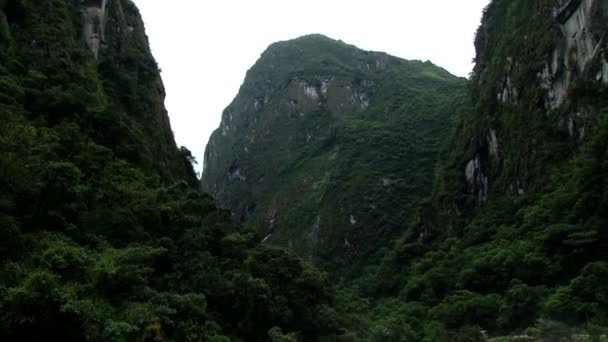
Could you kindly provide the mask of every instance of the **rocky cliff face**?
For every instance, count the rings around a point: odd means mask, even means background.
[[[440,142],[448,134],[452,115],[464,89],[464,81],[429,63],[402,60],[382,53],[367,52],[322,36],[308,36],[272,45],[249,72],[235,100],[225,109],[220,127],[212,136],[206,150],[202,186],[215,196],[221,204],[230,209],[238,220],[255,228],[265,242],[289,246],[313,261],[325,264],[330,268],[346,270],[375,254],[403,228],[403,224],[412,214],[412,204],[429,193],[433,168]]]
[[[333,289],[324,275],[291,252],[259,244],[253,235],[236,227],[225,210],[219,210],[209,196],[202,193],[190,162],[191,154],[185,147],[177,150],[163,103],[164,91],[157,65],[152,57],[139,13],[130,0],[85,1],[77,0],[0,0],[0,341],[41,341],[51,336],[58,341],[260,341],[300,338],[306,340],[335,340],[345,332],[335,310]]]
[[[82,31],[90,49],[96,57],[100,76],[104,84],[104,90],[110,98],[111,111],[127,112],[130,118],[126,121],[129,128],[122,139],[130,139],[132,146],[139,145],[144,146],[144,150],[134,151],[125,151],[130,159],[137,158],[143,167],[158,174],[167,181],[186,178],[193,182],[196,177],[192,172],[190,163],[176,146],[167,111],[164,105],[165,91],[158,67],[151,53],[143,22],[138,10],[131,1],[104,0],[88,2],[93,4],[94,21],[100,24],[92,27],[97,29],[98,44],[95,40],[95,33],[91,36],[86,35],[92,7],[84,2]]]
[[[81,1],[82,5],[83,23],[83,34],[89,48],[97,59],[100,46],[105,40],[105,27],[107,18],[108,0],[89,0],[87,1]]]
[[[608,8],[606,1],[596,0],[582,0],[580,1],[561,1],[554,7],[553,15],[558,31],[554,50],[549,52],[546,64],[539,76],[541,86],[548,91],[545,97],[545,107],[549,109],[556,109],[566,101],[570,92],[576,81],[585,78],[608,84],[608,57],[606,53],[606,44],[604,40],[606,25],[605,21]]]
[[[477,55],[464,106],[455,119],[455,131],[442,155],[432,200],[420,206],[418,224],[405,234],[383,261],[376,275],[379,293],[399,293],[406,307],[424,303],[436,335],[430,340],[444,340],[469,333],[466,329],[483,330],[485,338],[532,327],[546,336],[567,336],[586,324],[606,325],[606,301],[597,295],[608,277],[606,259],[608,251],[608,188],[604,180],[608,174],[606,142],[608,138],[608,90],[606,77],[608,1],[512,0],[494,0],[487,6],[475,41]],[[420,316],[416,314],[409,317],[413,322]],[[403,317],[397,310],[394,317]]]
[[[142,21],[136,8],[132,2],[119,0],[79,1],[46,1],[42,3],[17,0],[5,0],[0,3],[4,14],[0,19],[0,34],[2,41],[2,75],[5,87],[9,84],[24,95],[23,109],[56,123],[74,119],[74,114],[81,120],[87,120],[87,127],[96,128],[91,134],[97,142],[116,150],[120,157],[135,162],[143,168],[167,181],[183,177],[193,177],[175,145],[168,117],[163,103],[165,94],[156,63],[150,52]],[[54,99],[55,107],[42,106],[46,99]]]
[[[477,34],[477,58],[472,84],[471,104],[464,114],[453,144],[453,150],[465,149],[466,160],[452,160],[450,167],[462,169],[460,178],[470,196],[458,198],[454,204],[462,210],[472,202],[477,207],[486,202],[493,192],[522,196],[529,192],[537,192],[547,183],[546,167],[562,161],[576,151],[578,145],[601,120],[601,101],[594,101],[582,93],[589,89],[600,89],[607,84],[608,53],[606,39],[606,21],[608,2],[600,0],[578,1],[541,1],[511,4],[501,1],[493,1],[486,10],[484,21]],[[523,20],[523,13],[535,13],[536,22]],[[511,11],[511,19],[495,14]],[[454,152],[454,158],[461,158]]]

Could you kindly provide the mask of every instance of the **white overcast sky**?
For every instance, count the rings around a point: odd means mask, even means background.
[[[376,0],[372,1],[352,0],[311,0],[303,1],[281,0],[133,0],[141,11],[154,55],[161,69],[167,93],[166,104],[178,145],[185,145],[192,151],[199,163],[197,170],[201,169],[205,147],[210,135],[219,125],[222,111],[235,97],[247,71],[271,43],[313,33],[320,33],[367,50],[382,51],[406,59],[429,60],[456,75],[467,77],[472,68],[471,62],[474,57],[473,39],[483,10],[490,0]]]

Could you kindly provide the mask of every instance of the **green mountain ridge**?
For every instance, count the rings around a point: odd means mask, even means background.
[[[428,62],[402,60],[380,52],[364,52],[353,46],[317,34],[271,45],[249,72],[237,97],[226,110],[206,152],[202,184],[225,210],[203,192],[193,170],[190,150],[175,145],[164,104],[164,88],[137,9],[130,0],[0,0],[0,340],[9,341],[329,341],[604,341],[608,335],[608,153],[608,47],[608,0],[492,0],[486,9],[474,43],[478,54],[470,80],[463,80]]]
[[[288,246],[315,263],[335,273],[346,275],[360,269],[372,259],[378,259],[378,253],[402,228],[402,224],[413,219],[417,201],[430,194],[434,164],[442,141],[447,137],[453,112],[463,97],[465,81],[428,62],[402,60],[383,53],[362,51],[353,46],[317,34],[272,44],[249,71],[237,97],[225,111],[220,127],[212,136],[206,151],[202,181],[203,188],[214,194],[220,205],[231,210],[239,220],[255,230],[269,243]]]
[[[382,243],[372,244],[372,254],[362,254],[367,263],[356,263],[356,255],[348,254],[349,239],[342,240],[345,223],[358,221],[347,202],[365,203],[366,198],[333,186],[316,204],[335,218],[324,229],[338,232],[333,245],[320,244],[328,257],[310,259],[334,275],[343,275],[346,260],[354,265],[355,279],[341,282],[341,305],[359,338],[381,341],[482,341],[494,336],[514,334],[532,340],[600,340],[607,335],[606,289],[608,244],[606,186],[606,85],[608,81],[608,52],[606,43],[608,2],[599,0],[574,1],[558,0],[512,1],[494,0],[487,6],[475,42],[477,57],[462,106],[456,111],[453,128],[434,164],[421,169],[437,175],[425,184],[428,196],[421,195],[408,204],[409,214],[398,216],[401,224],[394,232],[401,237],[381,236]],[[203,179],[203,185],[226,207],[231,208],[239,219],[251,216],[247,224],[269,234],[266,242],[290,246],[306,257],[308,251],[289,239],[305,241],[300,225],[309,226],[316,210],[298,203],[307,200],[307,187],[298,186],[298,171],[302,178],[326,167],[313,152],[297,158],[293,165],[271,164],[278,173],[276,184],[242,185],[249,179],[241,166],[253,163],[239,151],[240,141],[226,132],[227,142],[216,136],[210,140],[211,151],[218,151],[229,162]],[[273,237],[280,232],[264,228],[281,217],[270,215],[260,224],[255,212],[242,216],[240,208],[260,210],[259,204],[250,199],[275,194],[290,206],[296,220],[287,220],[288,238]],[[353,169],[344,182],[362,190],[359,175],[387,166],[381,163],[359,165],[351,158],[345,163]],[[365,151],[355,138],[347,141],[359,153],[381,155],[390,149],[390,144],[367,145]],[[380,126],[370,117],[364,117],[358,125],[387,134],[392,127]],[[275,141],[268,149],[277,148],[282,140],[281,130],[271,126]],[[294,68],[297,76],[302,73],[297,59],[278,70]],[[258,163],[272,163],[275,158],[260,153]],[[236,165],[240,177],[229,179],[231,165]],[[386,220],[381,223],[371,234],[388,226]],[[312,60],[323,61],[323,51]],[[342,63],[335,69],[344,72]],[[341,181],[337,176],[329,184]],[[358,244],[370,236],[362,236]]]
[[[177,149],[163,102],[164,92],[157,65],[151,54],[139,12],[130,0],[87,1],[75,0],[0,0],[0,341],[37,341],[51,339],[65,341],[261,341],[298,335],[307,341],[340,335],[345,331],[334,308],[335,294],[326,276],[288,251],[259,245],[252,234],[232,224],[228,213],[217,208],[209,196],[201,192],[191,164],[192,154],[184,147]]]
[[[605,284],[608,279],[606,259],[608,248],[606,186],[606,92],[608,80],[604,73],[607,67],[606,22],[608,1],[505,1],[495,0],[487,6],[475,41],[477,55],[466,102],[455,121],[455,129],[442,155],[433,195],[424,205],[419,223],[403,235],[373,275],[358,283],[371,295],[389,300],[382,305],[394,307],[378,317],[402,320],[431,340],[445,340],[459,335],[464,341],[476,330],[484,330],[490,337],[515,331],[536,340],[577,340],[571,334],[578,332],[593,341],[606,334]]]

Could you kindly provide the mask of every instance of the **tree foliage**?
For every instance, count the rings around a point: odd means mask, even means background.
[[[43,1],[11,0],[0,2],[0,244],[0,339],[5,341],[56,339],[68,341],[261,341],[282,336],[303,336],[312,340],[343,333],[343,327],[334,308],[334,292],[325,275],[287,251],[261,247],[254,235],[234,225],[227,212],[217,208],[210,197],[198,190],[191,151],[176,148],[162,103],[162,87],[156,64],[152,59],[137,10],[130,1],[109,1],[108,19],[112,26],[125,29],[107,31],[107,45],[96,60],[87,49],[80,32],[81,1],[63,0]]]

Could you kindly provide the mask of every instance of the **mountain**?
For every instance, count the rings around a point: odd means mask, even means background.
[[[81,121],[84,129],[98,142],[114,149],[117,155],[167,180],[173,180],[189,176],[175,145],[168,118],[163,102],[165,94],[156,63],[150,53],[141,20],[131,2],[85,1],[80,5],[73,1],[46,1],[44,5],[35,6],[29,2],[7,0],[3,2],[4,14],[0,27],[0,36],[2,40],[2,52],[3,94],[14,95],[18,104],[23,103],[22,111],[30,113],[38,119],[54,124],[68,118]],[[83,42],[87,43],[95,58],[87,58],[90,53],[82,48]]]
[[[363,265],[379,258],[380,252],[416,215],[416,203],[431,193],[434,167],[440,146],[449,133],[453,114],[463,98],[465,81],[428,62],[407,61],[378,52],[369,52],[320,35],[310,35],[271,45],[248,72],[236,98],[224,111],[220,127],[211,136],[205,154],[202,184],[218,201],[220,205],[231,210],[236,219],[257,231],[265,243],[286,246],[337,276],[361,271]]]
[[[515,332],[539,340],[569,339],[574,334],[599,336],[606,333],[608,306],[605,296],[608,279],[608,189],[606,184],[608,89],[607,1],[493,0],[486,9],[475,42],[477,55],[464,106],[455,119],[455,129],[441,157],[432,197],[421,206],[419,223],[402,236],[383,260],[376,274],[360,281],[369,295],[386,301],[381,306],[392,308],[377,316],[383,322],[406,321],[412,329],[432,340],[446,340],[485,333],[486,337]]]
[[[184,147],[177,149],[163,102],[164,92],[157,65],[152,56],[139,12],[130,0],[0,0],[0,341],[37,341],[51,338],[66,341],[254,341],[333,338],[346,332],[336,309],[335,291],[324,274],[290,252],[259,244],[252,233],[232,224],[228,213],[217,208],[210,197],[201,192],[191,164],[192,154]]]
[[[189,149],[176,146],[163,102],[164,93],[158,68],[151,54],[139,12],[130,0],[0,0],[0,341],[10,341],[258,341],[603,341],[608,335],[608,172],[608,46],[608,0],[491,0],[476,36],[476,64],[468,84],[429,63],[405,61],[381,53],[369,52],[317,35],[274,44],[250,71],[239,95],[227,110],[207,152],[204,185],[230,211],[219,209],[194,176]],[[332,272],[325,274],[295,253],[275,245],[292,246],[296,253]]]
[[[376,341],[505,341],[526,339],[536,341],[603,340],[608,334],[608,229],[607,145],[608,139],[608,0],[492,0],[486,8],[475,39],[476,63],[462,98],[459,81],[429,64],[403,61],[381,54],[364,52],[320,36],[309,36],[271,46],[251,69],[237,97],[224,113],[220,129],[211,138],[206,153],[203,185],[238,220],[257,230],[266,243],[289,246],[338,277],[340,311],[358,339]]]

